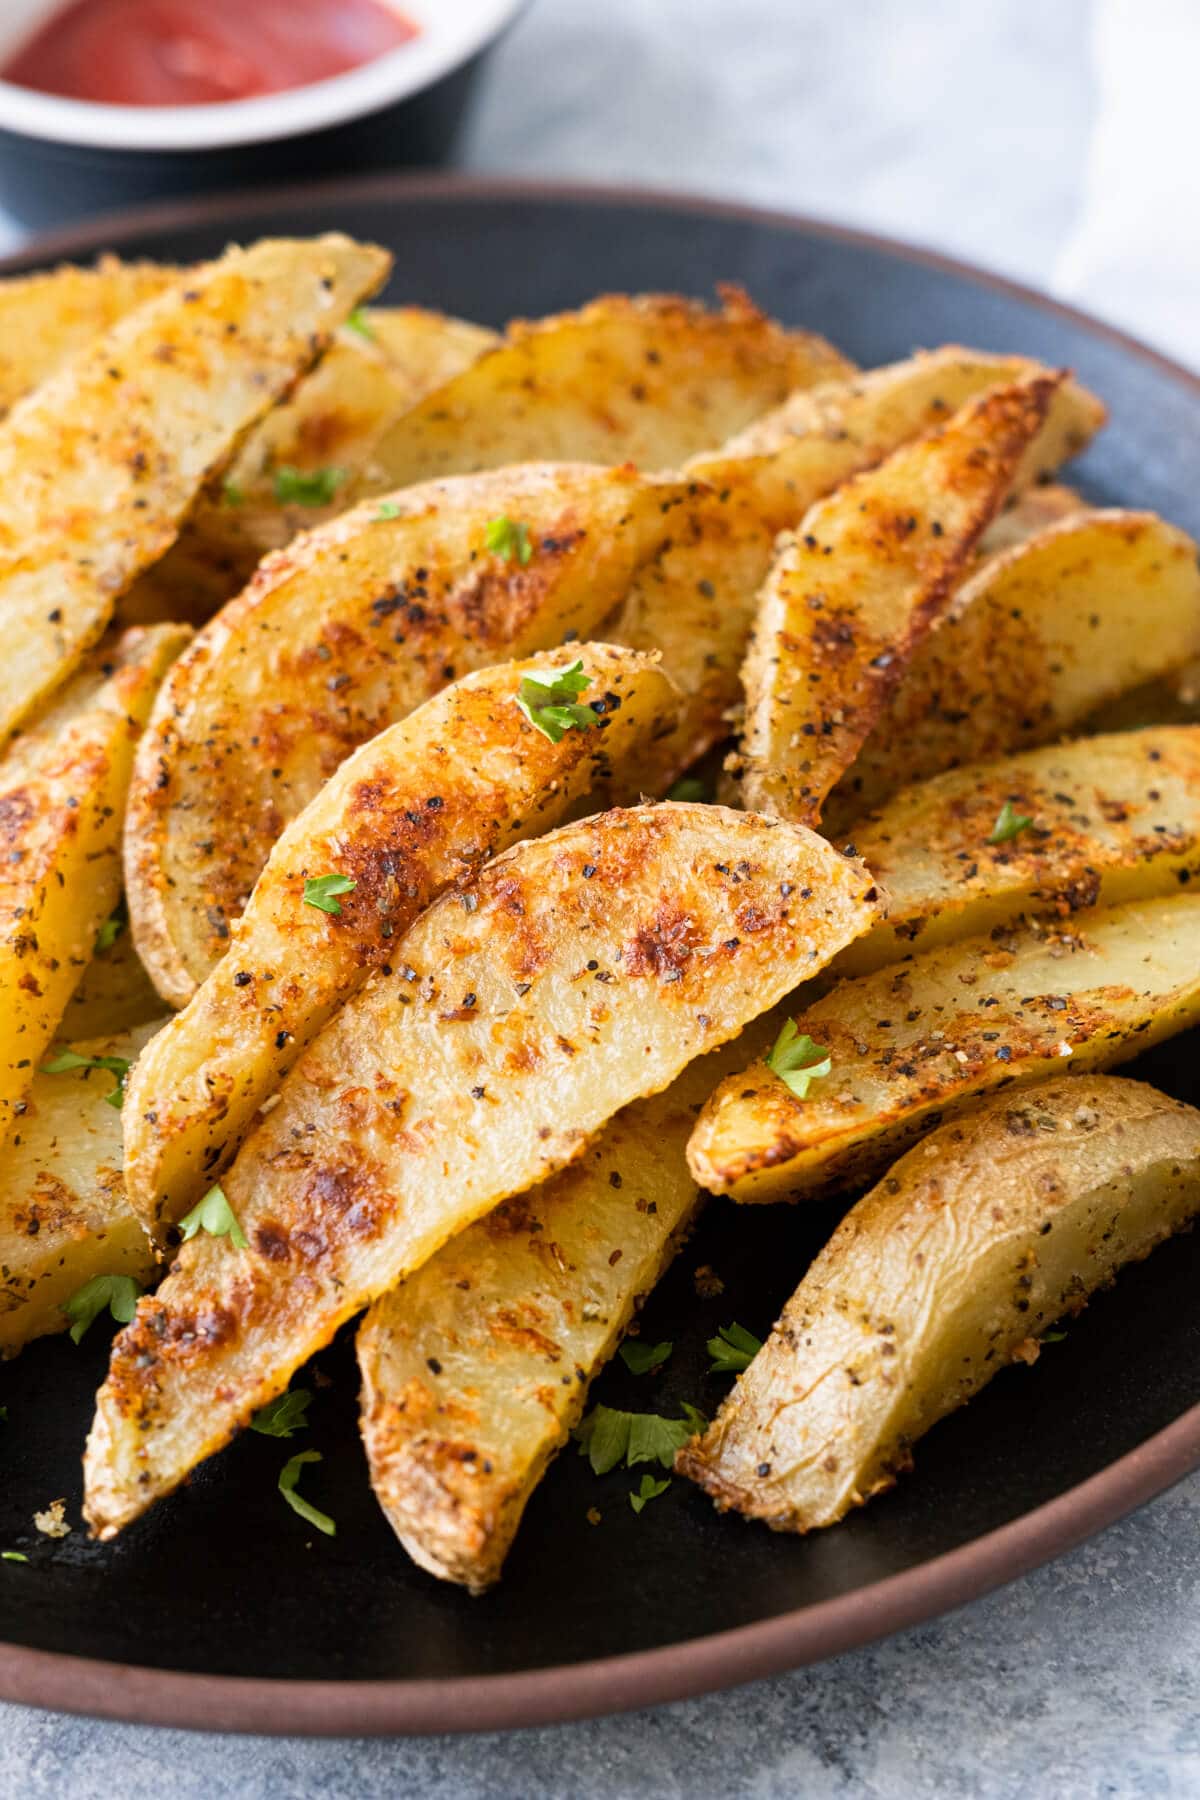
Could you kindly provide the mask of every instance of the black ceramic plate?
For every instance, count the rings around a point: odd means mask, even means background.
[[[110,1548],[88,1544],[80,1528],[55,1545],[31,1532],[32,1512],[60,1494],[79,1520],[80,1452],[105,1354],[99,1329],[77,1350],[65,1338],[39,1343],[2,1371],[0,1546],[27,1549],[30,1565],[0,1564],[0,1694],[62,1707],[181,1723],[287,1731],[454,1729],[521,1723],[666,1699],[829,1654],[978,1593],[1098,1528],[1200,1462],[1200,1236],[1170,1244],[1097,1301],[1035,1368],[1010,1371],[922,1443],[914,1475],[838,1529],[796,1541],[717,1515],[683,1482],[635,1518],[624,1473],[598,1480],[575,1454],[562,1456],[533,1500],[499,1591],[475,1601],[416,1570],[395,1544],[370,1492],[355,1426],[355,1378],[348,1343],[326,1352],[309,1438],[325,1455],[305,1490],[339,1522],[336,1540],[319,1537],[283,1506],[275,1489],[285,1447],[248,1435]],[[1200,383],[1130,342],[1026,292],[898,246],[785,218],[664,199],[427,180],[390,179],[149,214],[42,248],[40,260],[101,250],[184,261],[217,252],[229,238],[339,228],[385,242],[397,255],[392,295],[491,323],[572,306],[603,290],[675,289],[702,296],[720,279],[736,279],[782,320],[823,330],[864,365],[951,340],[1070,365],[1111,404],[1112,424],[1076,472],[1092,499],[1152,507],[1200,534]],[[764,1333],[834,1219],[825,1207],[734,1210],[718,1203],[646,1311],[645,1330],[678,1345],[655,1399],[714,1405],[723,1385],[706,1373],[705,1338],[733,1318]],[[1185,1099],[1200,1099],[1194,1037],[1171,1044],[1133,1068]],[[610,1403],[645,1407],[649,1391],[617,1364],[597,1390]],[[719,1299],[698,1300],[691,1277],[699,1263],[713,1264],[726,1285]]]

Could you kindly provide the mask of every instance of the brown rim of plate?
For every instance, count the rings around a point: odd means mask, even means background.
[[[1200,1465],[1200,1403],[1107,1468],[1017,1520],[909,1570],[804,1609],[723,1633],[630,1655],[506,1675],[434,1680],[321,1681],[215,1676],[153,1669],[0,1644],[0,1697],[8,1701],[109,1719],[223,1731],[336,1736],[467,1732],[531,1726],[636,1709],[727,1688],[734,1669],[739,1684],[828,1658],[951,1610],[1059,1556],[1158,1494]],[[58,260],[89,256],[128,234],[190,226],[236,213],[240,221],[300,199],[525,199],[662,208],[732,219],[854,244],[973,281],[1063,318],[1145,360],[1200,396],[1200,376],[1092,315],[973,265],[889,238],[798,215],[652,190],[421,173],[380,175],[156,205],[39,238],[0,264],[0,276]]]

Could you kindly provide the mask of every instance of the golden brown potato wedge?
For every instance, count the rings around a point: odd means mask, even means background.
[[[1036,1080],[1060,1071],[1068,1058],[1073,1069],[1108,1069],[1196,1022],[1200,1014],[1200,895],[1181,894],[1076,914],[1068,921],[1033,921],[953,945],[839,984],[799,1015],[797,1030],[829,1053],[833,1068],[798,1099],[764,1061],[725,1082],[709,1100],[689,1146],[689,1164],[701,1186],[748,1201],[807,1196],[870,1179],[925,1129],[998,1087]]]
[[[626,799],[638,797],[642,758],[675,721],[677,694],[652,657],[612,646],[591,644],[466,675],[351,755],[277,842],[217,967],[141,1058],[128,1086],[125,1175],[131,1204],[152,1233],[178,1220],[216,1179],[286,1072],[337,1008],[383,963],[420,912],[448,887],[464,887],[484,863],[514,842],[559,825],[594,784],[620,784]],[[591,727],[564,729],[555,743],[517,705],[524,679],[549,681],[556,670],[577,665]],[[349,880],[353,891],[308,905],[309,881],[333,874]]]
[[[135,1026],[164,1017],[163,1003],[138,956],[123,908],[118,933],[107,946],[99,947],[107,933],[103,925],[97,947],[67,1005],[58,1033],[68,1043],[131,1030]]]
[[[183,1245],[169,1278],[116,1341],[86,1453],[87,1514],[96,1532],[109,1538],[214,1451],[357,1311],[423,1262],[459,1229],[583,1155],[591,1139],[623,1105],[666,1088],[688,1061],[726,1041],[781,996],[801,962],[817,968],[871,921],[875,892],[865,871],[804,830],[708,806],[658,805],[611,812],[514,847],[479,873],[470,909],[457,892],[444,895],[397,941],[395,960],[344,1006],[285,1079],[277,1103],[248,1140],[221,1186],[248,1245],[199,1235]]]
[[[611,1357],[643,1301],[686,1237],[701,1198],[683,1154],[697,1111],[716,1081],[745,1051],[747,1034],[768,1042],[760,1019],[732,1045],[692,1063],[664,1093],[633,1104],[615,1117],[583,1156],[545,1184],[500,1206],[455,1238],[367,1313],[356,1340],[362,1380],[362,1431],[376,1496],[408,1554],[429,1572],[479,1592],[496,1581],[531,1494],[583,1411],[590,1381]]]
[[[744,671],[746,722],[738,771],[745,805],[807,823],[819,818],[825,797],[854,758],[916,649],[949,603],[953,585],[980,535],[1011,489],[1022,457],[1043,424],[1057,379],[1039,373],[971,401],[937,431],[898,449],[875,469],[855,477],[808,511],[794,537],[785,538],[763,591]]]
[[[1028,359],[997,356],[949,345],[904,361],[798,391],[715,451],[708,450],[693,458],[687,468],[719,490],[735,484],[752,502],[763,522],[776,532],[795,527],[809,507],[853,475],[876,464],[903,443],[944,424],[955,411],[994,388],[1047,371]],[[1037,512],[1043,524],[1060,515],[1062,489],[1029,488],[1031,484],[1080,452],[1103,425],[1107,413],[1101,402],[1069,377],[1055,388],[1043,425],[1026,448],[1013,484],[1030,495],[1022,509],[1005,515],[1010,532],[1025,531],[1037,495],[1049,494]],[[997,518],[990,530],[1002,531],[1002,520]]]
[[[840,834],[862,813],[879,806],[898,788],[959,765],[1054,741],[1116,695],[1180,668],[1200,651],[1200,572],[1195,541],[1150,513],[1095,510],[1067,518],[983,564],[959,590],[949,613],[919,648],[826,808],[825,825]]]
[[[1077,491],[1063,484],[1047,483],[1027,487],[1018,491],[1003,511],[997,515],[979,541],[976,554],[983,558],[1024,543],[1062,520],[1085,512],[1094,511]],[[1063,386],[1069,391],[1070,381]],[[1051,418],[1055,410],[1052,402]]]
[[[672,295],[604,296],[577,312],[511,325],[502,344],[395,421],[377,447],[372,485],[382,491],[453,474],[530,461],[632,462],[644,469],[675,469],[690,456],[723,441],[795,389],[848,375],[853,367],[823,339],[808,333],[784,330],[762,315],[738,289],[725,289],[717,311]]]
[[[37,1066],[90,959],[97,935],[119,900],[121,825],[135,747],[165,670],[186,639],[184,628],[165,626],[127,635],[92,656],[53,706],[16,739],[0,765],[0,1143],[19,1116]]]
[[[182,1006],[217,962],[275,841],[350,752],[457,678],[475,669],[554,647],[571,635],[587,638],[623,596],[634,571],[670,533],[688,484],[643,479],[631,471],[562,465],[508,470],[428,485],[385,502],[370,501],[266,561],[250,588],[209,623],[172,675],[137,763],[126,840],[127,887],[136,944],[163,998]],[[525,561],[518,543],[507,543],[508,555],[488,547],[489,532],[504,525],[527,532]]]
[[[887,894],[889,916],[839,957],[834,974],[862,974],[910,954],[983,933],[1028,912],[1066,914],[1098,904],[1108,905],[1170,893],[1200,877],[1200,726],[1165,726],[1078,740],[948,772],[896,794],[880,812],[855,825],[855,847]]]
[[[148,262],[124,263],[113,257],[104,257],[93,267],[61,265],[52,270],[0,281],[0,415],[10,408],[131,311],[178,283],[183,271]]]
[[[314,360],[346,313],[386,274],[387,257],[379,250],[331,235],[305,242],[281,240],[234,250],[125,317],[25,399],[0,424],[0,586],[6,623],[6,656],[0,672],[0,739],[6,738],[106,628],[118,594],[165,551],[206,478],[229,457],[241,436]]]
[[[995,1095],[970,1117],[943,1126],[902,1158],[883,1181],[853,1207],[804,1277],[763,1348],[737,1383],[712,1425],[679,1453],[675,1467],[706,1490],[721,1510],[733,1508],[780,1531],[802,1532],[829,1525],[893,1484],[912,1464],[912,1446],[936,1421],[968,1401],[1008,1362],[1036,1360],[1040,1333],[1085,1306],[1088,1296],[1194,1219],[1200,1208],[1200,1113],[1137,1082],[1102,1076],[1053,1080],[1018,1093]]]
[[[11,1356],[32,1339],[68,1328],[62,1306],[78,1289],[98,1275],[127,1275],[144,1287],[154,1271],[154,1257],[142,1228],[126,1204],[122,1179],[121,1111],[106,1102],[117,1076],[106,1069],[78,1068],[54,1074],[38,1073],[34,1077],[20,1122],[0,1152],[0,1356]],[[73,1044],[71,1048],[84,1057],[131,1061],[157,1027],[150,1023],[125,1033]]]

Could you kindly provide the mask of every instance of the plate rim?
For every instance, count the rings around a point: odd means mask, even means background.
[[[1200,1465],[1200,1402],[1096,1474],[1015,1520],[920,1565],[844,1594],[755,1623],[646,1651],[509,1674],[446,1679],[346,1681],[212,1675],[119,1663],[0,1642],[0,1700],[112,1720],[226,1732],[319,1736],[460,1733],[534,1726],[633,1710],[728,1688],[831,1657],[950,1611],[1056,1558],[1154,1497]],[[293,202],[524,200],[673,211],[746,222],[807,237],[852,244],[1017,298],[1147,362],[1200,400],[1200,374],[1113,324],[985,267],[906,241],[815,217],[723,199],[637,186],[425,172],[392,172],[167,202],[118,212],[37,238],[0,260],[0,278],[99,253],[124,236],[230,219],[237,224]]]

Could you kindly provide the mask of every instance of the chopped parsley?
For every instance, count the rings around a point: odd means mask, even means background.
[[[322,1461],[321,1452],[310,1449],[293,1456],[284,1466],[279,1476],[278,1483],[279,1490],[286,1502],[296,1513],[323,1533],[331,1537],[336,1535],[336,1525],[333,1519],[313,1506],[296,1491],[301,1470],[304,1465]]]
[[[390,500],[385,500],[380,502],[374,517],[376,521],[386,521],[398,518],[401,514],[402,509],[398,502]]]
[[[598,1405],[575,1428],[572,1435],[580,1446],[580,1454],[587,1455],[594,1473],[603,1474],[622,1464],[631,1468],[640,1463],[658,1461],[663,1468],[671,1468],[677,1451],[693,1436],[705,1428],[707,1421],[697,1408],[684,1404],[682,1419],[668,1419],[659,1415],[627,1412]]]
[[[675,782],[667,792],[666,799],[670,801],[682,802],[711,803],[713,796],[712,791],[705,781],[695,776],[684,776]]]
[[[95,1069],[109,1071],[117,1076],[116,1086],[104,1097],[108,1104],[119,1110],[122,1105],[124,1094],[124,1082],[131,1064],[129,1059],[114,1057],[93,1057],[82,1055],[69,1049],[63,1049],[49,1061],[40,1066],[40,1073],[54,1075],[81,1069]]]
[[[283,504],[296,504],[314,507],[330,504],[346,478],[346,470],[333,466],[305,472],[290,464],[282,464],[274,471],[274,492],[276,500]]]
[[[208,1192],[179,1222],[183,1241],[189,1241],[203,1229],[208,1236],[228,1238],[237,1249],[248,1248],[248,1240],[219,1183],[213,1186]]]
[[[333,916],[340,916],[343,910],[336,896],[353,891],[357,885],[356,880],[337,873],[330,873],[319,877],[306,879],[304,884],[303,903]]]
[[[107,1308],[116,1322],[127,1325],[133,1318],[141,1291],[140,1283],[128,1275],[98,1275],[83,1284],[59,1309],[72,1321],[69,1335],[77,1346],[96,1318]]]
[[[354,309],[347,317],[345,323],[347,327],[368,340],[373,341],[375,337],[375,331],[365,310],[360,307]]]
[[[1001,808],[991,832],[986,840],[989,845],[997,845],[1014,839],[1033,824],[1033,816],[1019,814],[1007,799]]]
[[[503,515],[488,522],[485,533],[486,548],[505,561],[511,561],[514,555],[521,566],[526,566],[531,560],[533,548],[528,528],[523,522],[514,521]]]
[[[222,497],[225,505],[232,507],[239,507],[245,503],[245,494],[242,488],[232,480],[226,480],[222,488]]]
[[[1037,1341],[1041,1345],[1055,1344],[1066,1341],[1068,1335],[1065,1331],[1057,1330],[1051,1330],[1041,1334]]]
[[[673,1342],[663,1342],[656,1345],[647,1345],[636,1339],[630,1339],[621,1345],[619,1354],[626,1367],[634,1374],[651,1373],[663,1366],[673,1352]]]
[[[710,1373],[739,1373],[745,1370],[762,1347],[762,1343],[750,1332],[735,1322],[720,1329],[717,1335],[707,1341],[707,1349],[712,1361]]]
[[[591,677],[584,675],[582,660],[578,660],[564,671],[525,677],[521,681],[516,699],[518,706],[529,722],[553,744],[557,744],[569,729],[587,729],[596,724],[596,716],[590,708],[577,703],[578,697],[591,683]]]
[[[0,1559],[9,1562],[27,1564],[30,1560],[28,1556],[21,1552],[9,1550],[0,1552]]]
[[[123,895],[113,912],[101,926],[94,943],[94,955],[108,951],[128,927],[128,909]]]
[[[285,1391],[256,1411],[250,1420],[250,1429],[263,1435],[279,1438],[290,1438],[296,1430],[306,1429],[307,1423],[306,1413],[312,1397],[308,1390],[298,1389]]]
[[[830,1075],[832,1064],[829,1051],[815,1044],[809,1036],[800,1034],[794,1021],[788,1019],[780,1032],[767,1060],[767,1066],[799,1100],[806,1099],[811,1082]]]
[[[665,1493],[671,1485],[670,1478],[656,1479],[647,1473],[643,1475],[639,1489],[629,1495],[630,1504],[635,1514],[640,1514],[647,1502]]]

